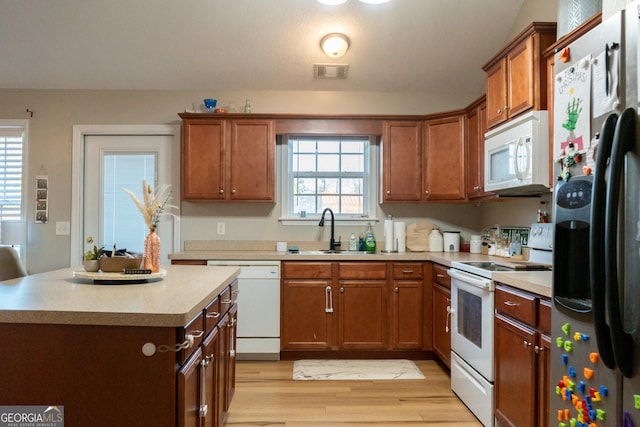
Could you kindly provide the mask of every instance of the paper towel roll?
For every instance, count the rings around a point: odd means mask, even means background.
[[[385,252],[392,252],[394,249],[394,223],[392,219],[386,219],[384,222],[385,249]]]
[[[395,222],[393,226],[394,242],[394,250],[400,253],[404,253],[406,250],[406,224],[403,222]]]

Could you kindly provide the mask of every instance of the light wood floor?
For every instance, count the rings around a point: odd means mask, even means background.
[[[368,426],[408,427],[426,425],[433,427],[469,427],[482,426],[450,389],[448,374],[434,361],[415,361],[426,377],[422,380],[352,381],[292,381],[293,361],[263,362],[237,361],[236,392],[231,405],[227,421],[228,427],[253,426],[284,427],[321,426],[359,427]]]

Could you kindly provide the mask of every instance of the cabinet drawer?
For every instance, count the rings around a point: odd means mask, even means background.
[[[351,262],[347,263],[339,263],[339,279],[386,279],[386,263],[383,262],[379,263],[364,262],[360,263],[356,262]]]
[[[216,325],[221,318],[220,305],[220,298],[216,297],[209,305],[205,307],[204,313],[205,319],[205,334],[209,333]]]
[[[220,301],[220,313],[222,317],[229,309],[233,303],[233,299],[231,297],[231,288],[227,287],[220,293],[218,297]]]
[[[423,267],[421,263],[393,263],[393,275],[394,279],[421,279],[423,276]]]
[[[230,284],[230,297],[233,303],[237,302],[239,291],[239,287],[238,280],[236,280]]]
[[[332,275],[331,262],[282,262],[282,274],[284,279],[294,278],[313,279],[331,279]]]
[[[535,295],[527,293],[510,288],[498,285],[495,291],[495,306],[497,311],[532,326],[536,326],[537,320],[538,299]]]
[[[451,281],[450,277],[447,273],[448,268],[442,265],[433,263],[433,270],[432,274],[433,282],[437,283],[445,287],[450,289]]]
[[[181,364],[185,362],[194,352],[198,348],[202,342],[204,331],[204,315],[202,311],[188,324],[184,328],[180,329],[178,334],[180,343],[186,341],[188,335],[192,335],[194,338],[193,345],[188,348],[184,349],[179,352],[179,363]]]
[[[549,334],[551,330],[551,309],[552,305],[551,300],[541,298],[539,301],[538,310],[538,327],[543,333]]]

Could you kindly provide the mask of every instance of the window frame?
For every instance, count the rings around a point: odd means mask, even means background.
[[[11,222],[13,223],[26,221],[27,213],[27,208],[26,204],[27,196],[27,169],[28,149],[29,121],[24,119],[0,119],[0,129],[8,128],[13,129],[20,129],[22,132],[22,152],[21,189],[20,212],[19,219],[15,219],[3,220],[3,215],[0,213],[0,222]]]
[[[290,150],[290,139],[307,137],[332,140],[351,139],[359,137],[366,138],[368,142],[365,152],[365,166],[363,200],[364,215],[336,214],[335,219],[336,223],[347,223],[351,225],[365,225],[371,222],[378,221],[377,214],[378,173],[379,169],[379,139],[376,135],[330,134],[310,134],[298,133],[281,135],[278,142],[279,155],[281,168],[279,175],[280,181],[280,193],[281,215],[279,219],[283,225],[304,225],[317,226],[321,214],[307,214],[304,218],[291,213],[293,201],[292,188],[291,184],[295,174],[292,169]]]

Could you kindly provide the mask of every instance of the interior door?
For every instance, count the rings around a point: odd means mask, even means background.
[[[119,249],[142,253],[144,238],[148,231],[140,213],[130,197],[124,192],[123,188],[131,189],[142,201],[142,183],[143,179],[155,189],[160,185],[171,184],[171,165],[170,156],[173,137],[166,135],[86,135],[84,139],[85,162],[84,166],[83,219],[83,239],[85,251],[89,240],[93,241],[92,245],[103,246],[109,251],[114,245]],[[161,249],[161,263],[169,263],[168,254],[173,251],[174,230],[173,217],[166,215],[161,219],[158,229],[158,234],[162,240]],[[179,205],[179,201],[174,196],[168,204]],[[173,213],[178,213],[174,208]]]

